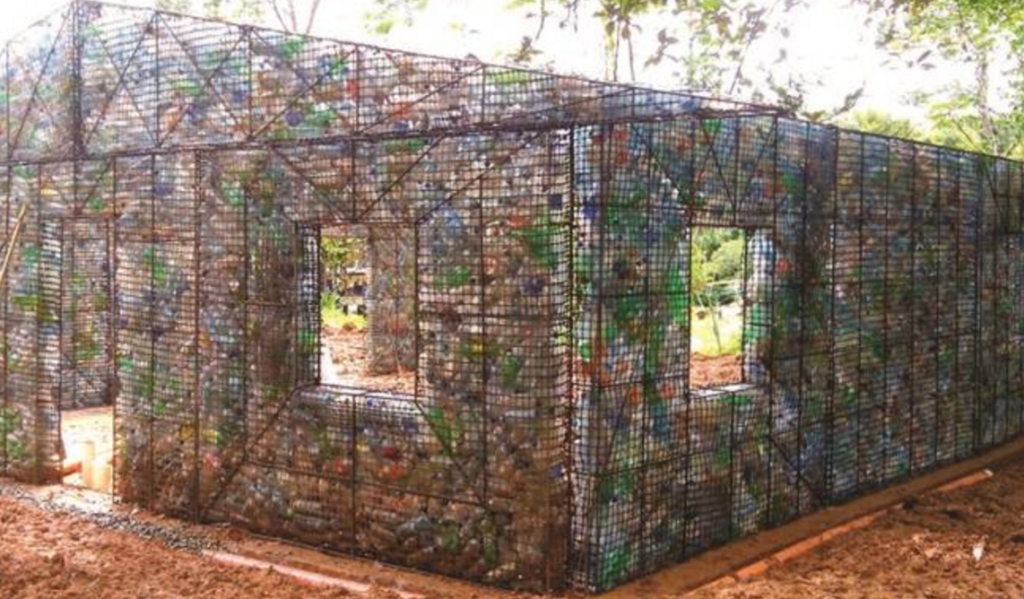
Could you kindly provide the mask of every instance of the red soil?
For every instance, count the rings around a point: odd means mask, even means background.
[[[351,329],[324,326],[323,331],[325,350],[330,352],[340,384],[375,391],[390,391],[411,394],[415,393],[415,371],[407,371],[391,374],[377,375],[369,374],[367,366],[367,332]]]
[[[876,599],[959,599],[1024,597],[1024,456],[1017,456],[996,470],[993,478],[976,485],[942,493],[929,494],[881,517],[868,527],[838,537],[814,551],[768,571],[766,576],[741,583],[710,588],[691,595],[695,599]]]
[[[690,361],[690,388],[701,388],[714,387],[741,382],[743,378],[742,369],[744,356],[736,354],[711,357],[700,354],[692,354]]]
[[[996,476],[977,485],[925,496],[883,516],[865,528],[839,536],[814,551],[769,570],[765,576],[740,583],[717,584],[688,595],[682,592],[658,593],[637,589],[632,592],[643,599],[875,599],[942,599],[1024,597],[1024,455],[994,468]],[[314,588],[278,574],[218,565],[194,553],[181,552],[128,533],[101,528],[77,516],[41,510],[22,501],[0,496],[0,597],[33,599],[92,598],[114,599],[199,597],[208,599],[303,598],[353,597],[339,589]],[[137,518],[215,539],[225,550],[374,585],[368,598],[396,598],[395,588],[421,594],[430,599],[520,599],[524,596],[352,559],[336,557],[259,539],[221,527],[196,527],[140,513]],[[54,489],[34,490],[35,496],[50,496]],[[114,506],[115,513],[129,510]],[[0,489],[11,486],[0,481]]]
[[[90,598],[117,599],[199,597],[211,599],[251,599],[257,597],[270,597],[286,599],[324,599],[350,596],[345,591],[321,589],[300,585],[278,574],[217,565],[194,554],[178,551],[123,533],[105,530],[72,516],[41,511],[8,498],[0,497],[0,597],[25,599]]]

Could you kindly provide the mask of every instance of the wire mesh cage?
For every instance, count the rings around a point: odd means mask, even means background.
[[[60,479],[62,411],[113,404],[115,495],[163,512],[200,520],[223,520],[309,544],[499,585],[528,589],[608,589],[737,538],[978,452],[1020,434],[1024,420],[1022,165],[1008,160],[802,122],[771,108],[270,31],[167,13],[80,1],[5,46],[0,80],[4,240],[12,255],[4,287],[0,464],[4,473],[29,480]],[[367,360],[414,377],[405,389],[331,383],[324,368],[323,266],[325,230],[358,227],[369,258]],[[700,386],[691,375],[695,305],[694,232],[705,226],[740,230],[741,377],[727,385]]]

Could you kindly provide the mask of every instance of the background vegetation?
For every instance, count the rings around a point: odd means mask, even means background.
[[[323,235],[321,243],[321,266],[322,270],[321,317],[324,324],[329,327],[362,330],[367,326],[366,316],[354,313],[346,313],[343,306],[366,302],[366,275],[351,273],[352,269],[365,268],[365,239],[357,236],[341,235]],[[359,285],[363,285],[363,295],[357,293]]]
[[[743,310],[741,301],[746,239],[743,230],[723,228],[697,228],[694,232],[691,248],[691,287],[693,291],[691,346],[692,352],[712,356],[742,353]]]

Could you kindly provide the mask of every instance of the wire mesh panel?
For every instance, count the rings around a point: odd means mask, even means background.
[[[315,384],[321,380],[321,357],[323,350],[319,333],[323,325],[320,292],[322,282],[320,250],[322,242],[321,231],[318,226],[300,225],[297,229],[297,260],[298,264],[296,322],[297,347],[296,368],[296,384]]]
[[[61,249],[63,271],[59,274],[62,284],[60,297],[61,325],[60,357],[63,365],[60,402],[62,410],[110,405],[112,401],[113,338],[111,313],[111,298],[113,290],[112,240],[113,194],[113,160],[81,163],[78,171],[55,172],[48,181],[59,197],[66,194],[67,214],[62,220]]]
[[[400,136],[412,132],[472,131],[479,128],[542,129],[595,120],[659,119],[689,114],[745,110],[779,112],[726,101],[485,64],[474,61],[443,58],[240,26],[169,13],[81,0],[5,46],[5,102],[10,118],[3,124],[9,154],[19,159],[67,157],[84,150],[92,154],[167,148],[356,137]]]
[[[176,146],[224,142],[244,139],[249,133],[248,113],[251,60],[248,47],[249,35],[245,29],[210,21],[199,22],[193,19],[159,14],[154,25],[157,42],[156,83],[157,87],[156,118],[159,129],[159,145]]]
[[[579,233],[574,257],[580,305],[576,329],[578,359],[575,412],[579,439],[574,453],[576,553],[581,575],[586,585],[604,589],[683,555],[689,534],[686,491],[688,478],[694,476],[689,429],[695,416],[688,398],[687,361],[689,337],[688,216],[685,208],[692,189],[677,181],[690,181],[688,172],[674,181],[657,165],[655,143],[667,148],[672,137],[653,127],[623,125],[579,130],[575,136],[574,171]],[[678,171],[687,168],[673,162]]]
[[[241,398],[223,413],[213,411],[200,424],[204,436],[242,426],[200,462],[200,515],[241,521],[258,529],[443,572],[508,584],[559,586],[564,579],[565,549],[556,549],[567,525],[564,453],[568,375],[568,170],[566,135],[530,133],[446,140],[438,145],[384,142],[259,152],[208,152],[200,160],[200,246],[209,247],[198,276],[221,282],[223,309],[245,314],[244,338],[226,347],[245,360]],[[375,273],[371,281],[371,354],[377,337],[396,336],[420,370],[415,395],[319,385],[319,253],[323,227],[346,224],[365,227]],[[358,189],[347,183],[345,172],[369,172],[376,165],[381,179],[366,178]],[[458,178],[435,175],[444,165],[466,165]],[[217,396],[205,396],[203,406],[219,406]],[[401,328],[415,326],[405,338]],[[231,417],[241,406],[244,417]]]
[[[233,162],[221,161],[210,155],[200,156],[198,179],[198,270],[199,342],[197,356],[200,366],[195,374],[199,405],[197,428],[202,431],[199,448],[200,467],[196,510],[204,510],[223,493],[226,485],[246,456],[248,432],[248,400],[251,384],[248,361],[252,346],[249,334],[254,309],[250,304],[250,228],[247,224],[252,204],[247,155],[232,154]]]
[[[9,439],[11,435],[20,425],[21,418],[8,390],[10,358],[12,353],[6,350],[3,354],[2,369],[2,405],[0,405],[0,463],[2,472],[7,473],[9,468]],[[6,168],[0,178],[0,194],[4,208],[4,248],[8,247],[11,242],[11,233],[8,221],[8,212],[12,204],[12,177],[11,168]],[[3,347],[8,348],[8,335],[10,328],[8,314],[8,285],[4,285],[2,292],[3,296],[3,307],[0,313],[3,324]]]
[[[64,284],[61,304],[62,336],[60,353],[63,365],[62,386],[60,401],[62,410],[109,405],[112,397],[110,385],[112,370],[111,354],[112,341],[109,305],[112,273],[109,246],[110,223],[108,219],[74,219],[64,221],[62,247],[64,272],[60,273]]]
[[[20,167],[12,170],[8,210],[15,209],[14,215],[22,215],[20,233],[15,240],[13,232],[18,216],[9,216],[7,243],[12,245],[10,252],[20,258],[9,267],[6,280],[5,332],[9,349],[6,353],[6,393],[3,423],[6,471],[13,475],[32,480],[48,480],[54,477],[59,464],[56,395],[60,382],[58,350],[60,337],[58,312],[60,287],[60,223],[41,219],[41,168]]]
[[[190,514],[197,473],[196,459],[200,433],[195,426],[195,392],[198,308],[196,303],[197,215],[194,157],[190,154],[162,158],[159,162],[153,157],[118,161],[116,195],[118,204],[116,285],[120,296],[117,372],[121,382],[117,411],[118,479],[123,486],[119,492],[164,511]]]
[[[82,146],[90,152],[101,153],[158,145],[161,131],[156,112],[150,108],[156,104],[159,93],[159,80],[156,75],[159,40],[156,15],[137,11],[105,10],[97,5],[79,4],[77,13],[81,71],[89,75],[79,78],[79,112]]]
[[[564,585],[568,534],[566,453],[570,354],[569,272],[570,228],[572,223],[568,163],[569,136],[563,131],[524,138],[503,136],[506,149],[466,195],[473,196],[482,226],[482,253],[470,276],[480,281],[482,362],[481,383],[481,417],[485,436],[482,490],[490,505],[509,512],[508,546],[499,541],[493,578],[509,577],[509,581],[535,579],[552,588]],[[429,381],[425,390],[439,400],[449,395],[444,379]],[[433,260],[426,246],[432,241],[420,232],[420,257]],[[450,323],[437,339],[454,340]],[[445,323],[447,314],[433,317]]]
[[[1018,211],[1006,207],[1020,202],[1018,165],[940,149],[785,120],[750,117],[591,129],[577,136],[574,171],[582,228],[575,263],[581,312],[577,322],[578,350],[586,365],[600,338],[605,380],[584,368],[577,382],[577,439],[574,464],[574,568],[580,584],[601,590],[699,550],[789,519],[1008,438],[1020,423],[1018,401],[1006,402],[1020,380],[1018,344],[1011,332],[1016,321],[1018,276],[1006,256],[1016,251]],[[632,349],[630,330],[652,331],[656,295],[642,275],[645,246],[668,231],[675,218],[691,233],[695,226],[741,226],[747,230],[743,385],[696,389],[685,381],[685,358],[651,366],[651,352]],[[667,425],[659,423],[663,408],[652,380],[672,380],[676,368],[684,368]],[[667,473],[653,489],[638,482],[662,466],[649,453],[662,435],[671,438]],[[660,500],[679,522],[661,545],[648,526],[657,521]],[[647,363],[645,392],[617,399],[614,391]],[[668,263],[669,280],[689,280],[689,260]],[[664,184],[670,213],[658,214],[656,186]],[[680,314],[680,342],[685,344],[692,322]],[[966,181],[973,181],[976,191],[964,193]]]
[[[5,109],[5,158],[16,160],[70,158],[73,152],[74,136],[73,106],[75,93],[68,93],[75,74],[77,43],[78,37],[74,29],[74,10],[68,9],[45,20],[6,44],[4,55],[4,67],[5,93],[2,98]]]
[[[5,46],[0,83],[4,252],[12,256],[4,285],[0,463],[5,473],[33,480],[56,478],[60,462],[59,409],[116,401],[116,495],[158,510],[202,520],[231,520],[261,532],[473,580],[526,589],[608,589],[720,544],[991,447],[1022,433],[1024,379],[1024,167],[1006,160],[788,119],[775,109],[276,32],[172,14],[82,1]],[[358,231],[369,266],[364,360],[371,369],[408,375],[403,385],[325,384],[322,300],[325,232],[341,227]],[[698,385],[691,368],[700,280],[694,247],[703,228],[736,229],[740,375],[725,385]]]

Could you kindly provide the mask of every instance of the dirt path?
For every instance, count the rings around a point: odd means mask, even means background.
[[[370,599],[397,598],[396,589],[420,594],[426,599],[514,599],[517,595],[351,559],[334,557],[252,537],[221,527],[196,527],[115,507],[97,517],[86,510],[80,515],[54,510],[52,499],[40,503],[38,490],[31,499],[0,496],[0,597],[35,599],[80,598],[124,599],[193,597],[219,599],[354,597],[343,589],[316,589],[282,575],[218,565],[198,555],[197,550],[212,547],[371,584]],[[720,584],[686,595],[637,594],[645,599],[836,599],[855,598],[918,599],[1024,597],[1024,456],[998,467],[992,480],[946,493],[934,493],[885,515],[866,528],[845,535],[804,556],[770,570],[766,576],[741,583]],[[64,491],[57,505],[70,501]]]
[[[333,374],[329,383],[384,392],[394,392],[410,394],[415,393],[415,372],[410,370],[399,373],[373,375],[368,373],[368,361],[367,332],[326,326],[324,330],[325,351],[329,352],[333,363]]]
[[[842,599],[865,598],[906,599],[1013,598],[1024,597],[1024,457],[1019,456],[995,471],[994,477],[977,485],[948,492],[930,494],[884,516],[868,527],[845,535],[796,560],[769,570],[765,577],[693,593],[686,599]]]
[[[0,497],[0,597],[26,599],[80,598],[85,599],[165,599],[191,597],[210,599],[252,599],[266,597],[289,599],[325,599],[351,596],[341,589],[318,589],[298,584],[278,574],[216,565],[193,552],[171,549],[163,543],[144,540],[133,534],[104,529],[77,516],[45,511],[9,497]],[[370,595],[391,596],[383,592]]]

